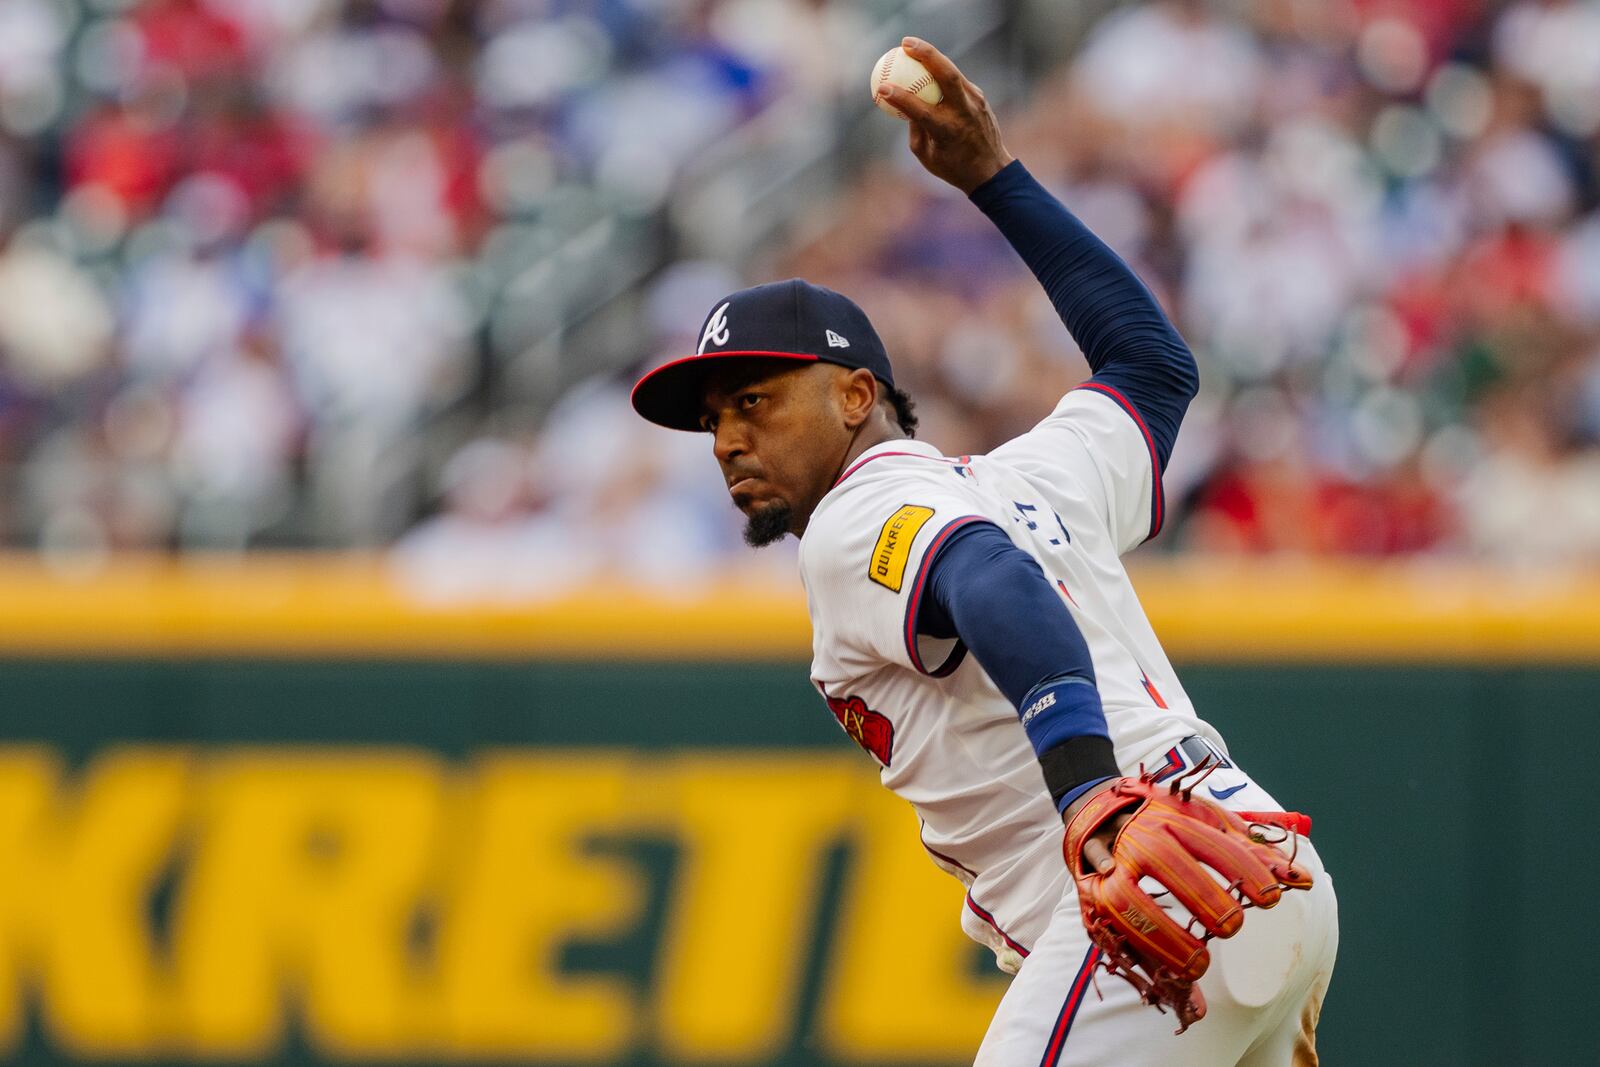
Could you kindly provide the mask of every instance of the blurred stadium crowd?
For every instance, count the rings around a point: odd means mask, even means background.
[[[644,364],[691,350],[703,313],[729,288],[796,273],[854,296],[873,317],[923,418],[923,435],[951,452],[980,452],[1032,424],[1086,369],[1041,294],[978,213],[920,173],[904,150],[867,160],[748,262],[614,257],[611,273],[637,272],[627,330],[589,351],[560,323],[542,332],[526,310],[567,281],[557,249],[607,239],[590,223],[617,217],[695,248],[694,228],[739,227],[739,217],[674,212],[672,196],[691,160],[789,98],[824,114],[863,110],[879,15],[901,4],[779,0],[3,0],[0,15],[0,539],[72,557],[124,550],[388,545],[425,592],[531,596],[594,575],[671,584],[745,557],[705,440],[642,426],[626,407],[627,384]],[[1145,274],[1198,352],[1204,383],[1168,473],[1167,551],[1380,555],[1442,553],[1541,563],[1600,562],[1600,0],[1164,0],[1116,6],[1081,39],[1050,40],[1049,4],[1003,4],[1003,32],[1045,67],[1002,115],[1010,148]]]

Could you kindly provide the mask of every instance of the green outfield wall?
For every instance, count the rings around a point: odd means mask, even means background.
[[[912,817],[877,786],[870,759],[846,738],[806,682],[803,659],[616,659],[65,655],[58,653],[0,661],[0,1042],[7,1063],[259,1063],[928,1064],[968,1062],[1003,979],[954,928],[961,893],[920,855]],[[1319,1037],[1326,1064],[1551,1064],[1593,1061],[1585,969],[1600,947],[1588,892],[1599,881],[1589,785],[1600,744],[1600,666],[1569,663],[1233,662],[1215,654],[1178,666],[1197,705],[1227,735],[1235,758],[1287,806],[1307,812],[1341,898],[1342,946]]]
[[[664,596],[613,583],[542,602],[436,602],[407,587],[378,556],[120,557],[90,569],[0,554],[0,1057],[8,1063],[814,1065],[968,1063],[1006,981],[956,927],[962,892],[922,854],[912,813],[878,786],[873,761],[845,737],[804,679],[810,632],[799,591],[767,570]],[[1583,968],[1600,953],[1600,926],[1588,914],[1597,839],[1579,795],[1600,742],[1600,573],[1484,570],[1434,562],[1391,565],[1188,559],[1144,562],[1134,572],[1142,602],[1198,706],[1229,738],[1234,756],[1289,807],[1305,811],[1341,894],[1342,951],[1320,1031],[1325,1063],[1545,1065],[1593,1061]]]

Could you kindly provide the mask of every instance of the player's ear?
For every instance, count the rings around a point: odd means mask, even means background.
[[[861,368],[856,368],[845,373],[836,380],[837,397],[840,405],[840,410],[848,429],[854,430],[869,419],[878,402],[878,383],[871,371]]]

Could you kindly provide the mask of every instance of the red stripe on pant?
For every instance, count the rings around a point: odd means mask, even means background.
[[[1064,1002],[1040,1063],[1040,1067],[1056,1067],[1064,1047],[1067,1035],[1089,987],[1094,969],[1100,960],[1101,951],[1098,946],[1091,945]]]

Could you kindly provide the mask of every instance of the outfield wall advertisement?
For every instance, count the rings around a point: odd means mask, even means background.
[[[957,927],[963,892],[922,854],[912,813],[878,786],[873,760],[850,740],[805,680],[803,648],[712,657],[686,622],[676,654],[560,654],[428,655],[429,629],[414,629],[409,653],[274,647],[184,647],[176,613],[138,638],[170,643],[134,651],[102,630],[84,631],[81,649],[21,650],[17,612],[0,630],[0,781],[0,1062],[22,1064],[173,1063],[177,1064],[488,1063],[679,1066],[968,1063],[1006,980]],[[1415,655],[1285,654],[1282,635],[1274,656],[1189,651],[1179,665],[1195,703],[1228,736],[1233,756],[1288,806],[1307,812],[1342,902],[1341,958],[1321,1027],[1326,1062],[1481,1064],[1581,1062],[1591,1044],[1573,982],[1550,979],[1551,961],[1595,958],[1600,931],[1571,906],[1600,872],[1585,826],[1587,759],[1600,748],[1600,657],[1586,661],[1576,640],[1551,659],[1440,654],[1437,641]],[[1472,641],[1505,640],[1502,617],[1461,630]]]
[[[0,1040],[17,1050],[25,1033],[24,989],[36,1007],[36,1042],[66,1057],[274,1061],[295,1043],[317,1058],[632,1063],[647,1053],[674,1062],[768,1062],[797,1044],[839,1061],[943,1061],[974,1044],[1001,990],[953,923],[960,896],[915,850],[915,824],[845,757],[760,750],[709,752],[650,759],[622,750],[487,749],[458,765],[417,748],[110,746],[74,776],[43,746],[0,748],[0,852],[6,969]]]
[[[961,1063],[975,1046],[1004,979],[956,927],[962,892],[920,853],[914,817],[878,787],[871,766],[790,664],[259,663],[10,662],[0,674],[6,728],[0,756],[0,1033],[9,1062],[792,1064]],[[1340,969],[1323,1021],[1329,1061],[1483,1064],[1565,1062],[1580,1038],[1563,993],[1543,980],[1549,960],[1596,947],[1593,924],[1550,922],[1545,902],[1558,886],[1582,886],[1595,864],[1553,812],[1581,810],[1581,778],[1541,773],[1548,759],[1600,748],[1600,671],[1214,666],[1190,669],[1190,690],[1229,734],[1235,756],[1285,801],[1314,815],[1314,836],[1337,881],[1345,924]]]

